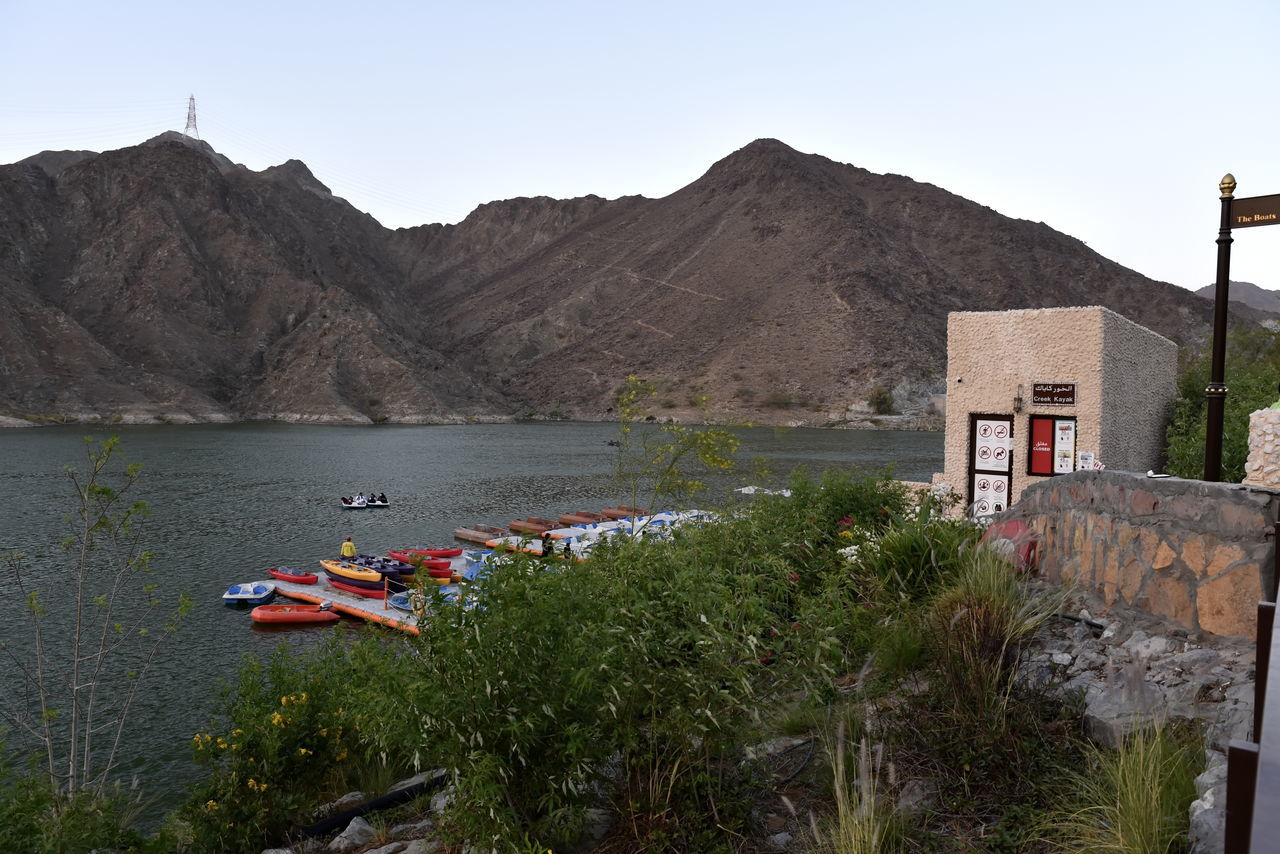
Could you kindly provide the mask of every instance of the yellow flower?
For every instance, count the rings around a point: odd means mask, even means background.
[[[327,727],[319,730],[318,734],[322,737],[326,737],[328,731]]]
[[[853,539],[853,533],[848,530],[843,530],[839,532],[839,536],[848,539]]]
[[[344,748],[335,758],[336,761],[341,761],[346,758],[347,752]]]
[[[288,696],[282,696],[280,700],[281,705],[287,705],[292,697]]]
[[[205,803],[205,808],[207,812],[213,812],[217,811],[218,807],[216,800],[210,800]]]
[[[282,727],[284,726],[285,718],[279,713],[277,712],[272,714],[271,721],[273,725]]]
[[[295,702],[300,703],[306,703],[308,698],[307,692],[302,692],[295,698]]]
[[[300,747],[298,750],[299,755],[304,756],[311,755],[313,752],[305,748]]]
[[[226,741],[222,737],[218,737],[217,741],[217,745],[219,749],[226,749],[228,745]]]

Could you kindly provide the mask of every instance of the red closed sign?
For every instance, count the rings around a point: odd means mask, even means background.
[[[1054,471],[1054,421],[1049,418],[1033,418],[1030,425],[1031,429],[1029,464],[1029,473],[1039,475],[1052,475]]]

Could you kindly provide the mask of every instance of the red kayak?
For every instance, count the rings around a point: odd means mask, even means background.
[[[339,614],[318,604],[296,604],[263,605],[254,608],[250,614],[252,620],[259,623],[282,624],[294,624],[335,622],[340,619]]]
[[[336,580],[332,577],[327,577],[326,580],[328,584],[336,589],[366,597],[376,599],[384,599],[386,594],[385,588],[373,589],[367,589],[344,583]]]
[[[448,558],[460,556],[463,550],[460,548],[430,548],[428,549],[403,549],[399,552],[410,555],[437,558]],[[395,553],[388,552],[389,556]]]
[[[318,581],[318,576],[313,573],[290,567],[278,567],[268,569],[268,573],[272,576],[280,580],[301,584],[316,584]]]
[[[401,551],[397,550],[387,552],[393,559],[407,563],[412,566],[419,564],[426,569],[446,569],[451,565],[449,559],[433,558],[417,553],[426,550],[409,550]]]

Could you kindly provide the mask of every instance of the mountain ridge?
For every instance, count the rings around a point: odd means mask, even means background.
[[[664,417],[826,424],[858,418],[873,387],[892,388],[902,408],[921,412],[944,372],[946,312],[1100,303],[1185,345],[1204,337],[1211,307],[1185,290],[1147,279],[1041,223],[1015,219],[931,185],[799,152],[776,139],[759,139],[716,161],[697,180],[665,197],[517,198],[481,204],[460,222],[390,230],[337,196],[298,159],[256,172],[233,163],[206,143],[171,132],[110,153],[44,152],[0,168],[0,237],[12,250],[0,255],[0,304],[5,310],[0,415],[11,419],[58,417],[196,421],[248,419],[443,422],[553,414],[586,419],[610,418],[613,395],[626,376],[640,373],[656,381]]]

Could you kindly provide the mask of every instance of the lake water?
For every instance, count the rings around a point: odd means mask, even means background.
[[[336,555],[343,537],[352,536],[361,553],[415,545],[452,545],[451,531],[465,522],[501,524],[525,515],[549,516],[625,503],[614,478],[616,424],[531,423],[496,425],[338,427],[271,424],[119,427],[96,434],[122,436],[121,456],[144,466],[136,496],[152,506],[143,542],[156,556],[153,564],[162,597],[187,593],[197,605],[152,671],[134,714],[127,771],[137,771],[152,794],[165,787],[161,805],[172,806],[198,771],[190,759],[189,738],[210,719],[218,679],[232,679],[245,652],[266,653],[284,637],[307,644],[332,628],[314,627],[284,633],[256,629],[245,613],[224,608],[219,599],[230,583],[266,578],[264,568],[280,564],[316,569],[316,561]],[[67,532],[63,518],[72,508],[65,466],[85,467],[82,437],[93,432],[82,426],[0,431],[0,499],[5,509],[0,525],[0,553],[25,552],[31,575],[54,589],[67,561],[56,545]],[[742,428],[740,458],[764,457],[779,478],[798,465],[817,472],[827,468],[893,465],[898,478],[923,481],[942,468],[942,437],[940,433]],[[0,595],[10,602],[12,619],[0,621],[0,640],[20,650],[28,637],[11,577],[0,573]],[[339,495],[385,491],[391,507],[354,511],[339,508]],[[718,503],[711,493],[703,504]]]

